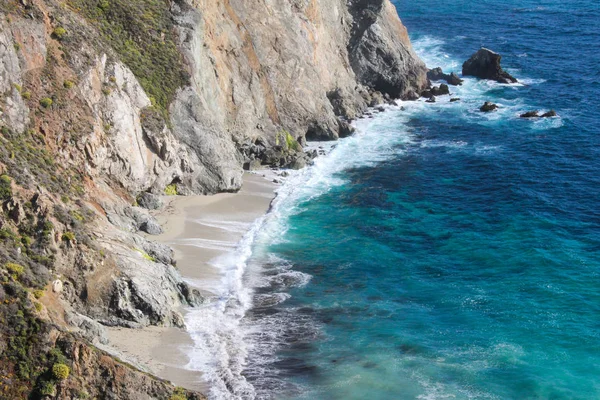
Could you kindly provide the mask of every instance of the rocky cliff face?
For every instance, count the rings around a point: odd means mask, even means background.
[[[163,193],[196,194],[239,190],[243,165],[302,166],[307,158],[300,148],[305,139],[332,140],[351,133],[348,123],[370,107],[387,98],[413,98],[427,85],[426,68],[413,52],[406,31],[389,0],[264,0],[258,3],[241,0],[4,0],[0,5],[0,177],[0,195],[4,211],[0,217],[0,261],[8,290],[0,293],[14,299],[15,309],[3,311],[27,310],[35,324],[68,325],[89,341],[104,341],[103,325],[142,327],[149,324],[183,326],[178,307],[199,304],[199,294],[180,280],[170,249],[147,240],[139,232],[158,233],[160,228],[146,210],[137,206],[136,199]],[[7,329],[0,335],[6,374],[17,374],[24,391],[40,389],[43,368],[18,374],[38,347],[11,348]],[[39,302],[25,293],[52,293],[61,299],[54,302]]]

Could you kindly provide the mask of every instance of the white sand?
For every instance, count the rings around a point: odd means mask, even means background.
[[[274,197],[275,185],[259,175],[245,174],[243,189],[238,193],[227,193],[210,196],[197,196],[165,198],[169,202],[156,217],[164,228],[165,234],[149,238],[169,245],[175,249],[178,269],[184,277],[192,280],[203,294],[211,294],[211,288],[221,276],[219,271],[209,263],[212,259],[233,250],[254,221],[268,211],[270,203]],[[204,391],[201,378],[197,372],[189,371],[184,368],[187,363],[186,349],[194,345],[187,332],[174,328],[149,327],[144,329],[109,328],[110,344],[121,358],[177,385],[190,389]]]

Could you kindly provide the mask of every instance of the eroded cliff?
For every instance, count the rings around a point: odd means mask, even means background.
[[[119,391],[102,392],[94,386],[119,382],[127,387],[127,398],[166,398],[174,389],[168,385],[109,362],[108,383],[81,376],[82,354],[89,360],[104,357],[84,343],[105,342],[104,326],[184,326],[179,307],[199,304],[201,297],[180,279],[170,248],[150,241],[141,231],[154,235],[161,230],[146,208],[157,204],[155,194],[204,194],[239,190],[243,170],[260,164],[298,168],[311,160],[301,149],[306,139],[331,140],[352,133],[349,123],[369,107],[391,98],[413,99],[427,85],[426,68],[413,52],[405,29],[389,0],[266,0],[255,2],[240,0],[4,0],[0,5],[0,174],[0,195],[3,209],[0,218],[0,254],[4,327],[0,336],[1,365],[0,394],[11,397],[42,396],[44,388],[76,398],[71,388],[77,382],[100,397],[119,398]],[[73,372],[64,382],[48,372],[56,361],[50,354],[60,353]]]

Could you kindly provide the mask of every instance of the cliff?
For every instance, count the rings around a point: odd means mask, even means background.
[[[203,299],[182,281],[169,248],[148,240],[140,231],[155,235],[160,229],[146,208],[159,207],[159,194],[205,194],[239,190],[243,170],[260,164],[299,168],[311,160],[301,149],[306,140],[333,140],[352,133],[349,123],[369,107],[391,98],[413,99],[428,84],[424,65],[413,52],[405,28],[388,0],[301,0],[248,2],[243,0],[4,0],[0,5],[0,198],[3,210],[0,216],[0,262],[3,327],[0,333],[0,396],[10,398],[42,396],[42,389],[51,384],[65,398],[75,398],[74,384],[101,398],[124,398],[120,391],[99,388],[127,387],[127,398],[166,398],[175,388],[114,361],[105,362],[106,356],[88,344],[105,341],[104,326],[143,327],[149,325],[184,326],[179,307],[196,305]],[[49,373],[59,353],[72,373],[64,382]],[[104,365],[103,381],[82,373],[82,363]]]

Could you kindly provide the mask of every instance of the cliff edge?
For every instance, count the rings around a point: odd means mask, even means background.
[[[169,398],[201,396],[180,390],[109,357],[91,344],[106,342],[105,326],[142,327],[152,325],[184,327],[179,308],[201,303],[199,293],[184,283],[176,268],[171,249],[147,239],[162,230],[147,210],[159,206],[158,194],[206,194],[240,190],[243,170],[263,165],[298,168],[311,161],[301,148],[307,140],[333,140],[351,133],[350,123],[369,107],[394,98],[412,99],[428,85],[425,66],[413,52],[406,30],[389,0],[267,0],[257,3],[240,0],[6,0],[0,3],[0,84],[0,270],[3,325],[0,331],[0,398],[44,397],[79,398],[85,394],[107,398]],[[83,372],[92,365],[104,368],[101,376]],[[56,364],[68,366],[67,377],[53,371]]]

